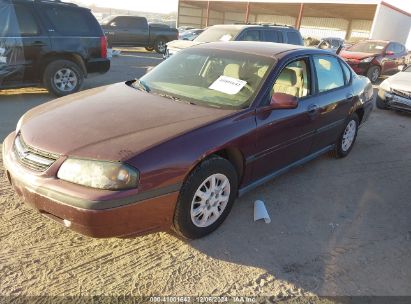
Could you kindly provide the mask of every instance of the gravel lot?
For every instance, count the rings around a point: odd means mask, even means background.
[[[308,295],[411,295],[411,115],[376,109],[369,121],[360,131],[356,145],[349,157],[338,161],[326,155],[286,174],[246,195],[237,201],[230,215],[222,227],[208,237],[194,241],[185,241],[165,232],[129,239],[93,239],[76,234],[43,217],[25,205],[14,193],[4,177],[2,163],[0,162],[0,295],[219,295],[244,296],[266,295],[273,296]],[[0,143],[15,126],[20,115],[30,108],[52,99],[46,92],[36,89],[0,91]],[[162,60],[155,54],[131,52],[113,59],[111,73],[86,80],[85,88],[89,88],[141,76],[147,68]],[[256,198],[264,200],[272,219],[271,225],[253,221],[253,202]]]

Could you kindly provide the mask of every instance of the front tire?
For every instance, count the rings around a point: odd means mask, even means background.
[[[349,154],[353,147],[357,136],[359,124],[359,119],[357,114],[353,113],[347,120],[345,124],[344,129],[337,141],[335,149],[333,153],[336,158],[341,158],[345,157]]]
[[[374,83],[379,79],[381,72],[381,70],[379,66],[372,66],[368,69],[367,74],[367,76],[370,80],[373,84]]]
[[[189,239],[194,239],[202,237],[212,232],[220,226],[228,215],[231,209],[236,196],[238,184],[238,177],[235,169],[231,163],[227,160],[217,156],[213,156],[199,164],[188,177],[181,190],[177,204],[174,217],[174,228],[178,234]]]
[[[83,85],[84,79],[84,74],[79,66],[75,63],[71,61],[67,60],[56,60],[48,64],[44,72],[43,77],[43,82],[46,88],[53,94],[58,97],[65,96],[79,91]]]
[[[379,96],[377,96],[376,101],[376,107],[382,110],[387,110],[388,108],[387,106]]]

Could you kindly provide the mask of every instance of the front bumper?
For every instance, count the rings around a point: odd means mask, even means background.
[[[139,200],[136,195],[133,202],[133,196],[127,197],[120,191],[112,191],[110,196],[107,192],[72,184],[53,177],[39,175],[21,166],[14,154],[13,147],[15,133],[11,133],[3,143],[3,161],[7,176],[19,196],[28,204],[38,210],[41,214],[54,220],[75,231],[88,236],[100,238],[107,237],[114,237],[143,234],[156,231],[166,231],[170,229],[179,192],[175,191],[150,198]],[[119,201],[125,205],[118,205]],[[95,195],[100,191],[100,196]]]
[[[385,91],[380,88],[378,92],[377,98],[377,102],[383,104],[387,107],[393,109],[402,111],[411,112],[411,98],[407,98],[388,92]]]

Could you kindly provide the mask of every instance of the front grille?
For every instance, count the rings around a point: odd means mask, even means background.
[[[18,135],[15,140],[14,145],[14,149],[16,157],[23,166],[35,171],[39,172],[43,172],[47,170],[60,156],[55,154],[50,153],[28,146],[24,141],[21,135]]]
[[[396,95],[404,98],[411,99],[411,92],[408,92],[400,90],[392,89],[392,93]]]

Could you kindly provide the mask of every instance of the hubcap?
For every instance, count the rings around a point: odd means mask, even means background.
[[[166,46],[166,42],[162,41],[159,41],[157,45],[158,49],[161,53],[164,53],[165,51]]]
[[[57,88],[61,91],[68,92],[72,91],[77,86],[78,80],[76,73],[72,70],[68,68],[62,68],[56,72],[53,78],[54,83]]]
[[[206,179],[198,188],[194,195],[191,205],[191,219],[194,225],[198,227],[207,227],[213,224],[221,215],[225,209],[228,203],[230,195],[230,183],[228,178],[223,174],[213,174]]]
[[[352,146],[356,133],[356,124],[355,120],[351,120],[346,127],[346,128],[343,134],[342,143],[342,149],[344,152],[348,151],[351,146]]]

